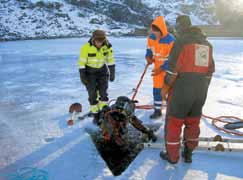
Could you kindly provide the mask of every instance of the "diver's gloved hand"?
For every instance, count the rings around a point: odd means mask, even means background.
[[[150,131],[149,129],[147,134],[150,141],[151,139],[153,143],[154,142],[157,140],[157,136],[154,134],[153,130],[150,129]]]

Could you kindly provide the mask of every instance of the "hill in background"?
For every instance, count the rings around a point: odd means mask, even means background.
[[[227,27],[230,22],[234,27],[238,20],[230,21],[230,17],[236,17],[235,11],[227,19],[223,18],[224,14],[230,12],[225,4],[224,0],[149,0],[44,0],[40,1],[36,0],[0,0],[0,40],[34,39],[47,38],[70,37],[74,37],[89,36],[93,30],[98,28],[106,30],[109,35],[117,36],[130,35],[128,36],[139,35],[147,35],[147,30],[154,17],[159,15],[163,15],[170,26],[174,26],[176,17],[181,14],[187,14],[192,18],[193,24],[206,26],[210,25],[210,28],[205,28],[207,33],[212,31],[217,34],[218,29],[214,29],[215,25],[223,24]],[[230,35],[235,32],[230,31]]]

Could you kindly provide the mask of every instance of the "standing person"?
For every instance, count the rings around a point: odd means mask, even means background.
[[[166,24],[164,18],[161,16],[159,16],[152,22],[151,27],[151,32],[147,39],[147,51],[145,57],[147,61],[148,64],[154,64],[154,70],[158,69],[162,65],[166,66],[168,63],[167,58],[170,52],[174,42],[174,38],[172,34],[168,33]],[[151,119],[155,119],[161,117],[161,108],[162,104],[161,89],[163,85],[164,82],[165,72],[160,72],[160,73],[153,76],[153,90],[154,108],[154,112],[150,117]]]
[[[108,102],[108,96],[107,92],[108,86],[108,80],[114,81],[115,77],[115,63],[113,55],[112,45],[108,41],[106,37],[106,33],[101,30],[95,30],[92,35],[92,36],[88,42],[84,44],[81,48],[80,56],[78,62],[81,82],[86,86],[88,93],[88,98],[90,105],[90,110],[94,117],[94,123],[97,123],[98,119],[99,119],[98,114],[99,110],[106,106]],[[99,94],[99,100],[97,97]]]
[[[166,152],[161,152],[160,154],[161,158],[173,164],[178,162],[180,155],[180,137],[183,124],[184,126],[184,136],[183,134],[184,142],[184,150],[183,154],[185,162],[190,163],[192,162],[192,152],[198,144],[198,140],[200,132],[199,124],[202,113],[202,109],[206,99],[209,85],[213,73],[215,69],[213,58],[213,52],[211,44],[207,41],[206,37],[198,27],[191,26],[191,19],[187,16],[183,15],[176,18],[176,26],[177,38],[169,58],[169,64],[165,79],[165,89],[170,89],[167,103],[167,107],[165,129]],[[162,92],[165,97],[166,91]]]

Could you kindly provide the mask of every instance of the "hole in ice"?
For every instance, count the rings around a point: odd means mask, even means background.
[[[128,126],[128,137],[126,142],[124,146],[119,146],[117,145],[113,142],[108,142],[104,143],[104,141],[101,134],[102,134],[100,130],[94,132],[89,132],[90,135],[99,153],[103,159],[106,163],[109,169],[110,169],[114,176],[118,176],[122,174],[126,169],[133,161],[143,148],[140,145],[140,144],[148,141],[146,136],[142,135],[139,131],[134,128],[130,126]],[[159,127],[152,127],[154,126],[150,127],[155,130],[158,130]]]

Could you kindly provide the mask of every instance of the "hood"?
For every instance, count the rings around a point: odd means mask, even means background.
[[[184,34],[187,35],[194,37],[199,37],[205,39],[206,37],[206,36],[199,27],[195,26],[192,26],[186,29],[185,30]]]
[[[168,36],[167,35],[168,33],[166,24],[164,18],[165,17],[159,16],[152,22],[151,26],[152,25],[154,25],[158,27],[163,34],[162,37]]]

